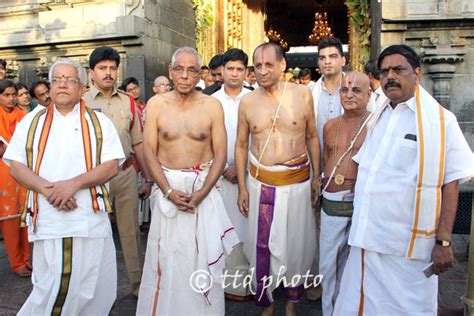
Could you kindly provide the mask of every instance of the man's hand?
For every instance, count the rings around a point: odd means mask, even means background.
[[[246,217],[248,217],[249,205],[249,195],[247,190],[243,191],[244,190],[239,190],[238,202],[238,206],[241,213]]]
[[[168,198],[177,208],[178,210],[186,212],[194,213],[193,207],[189,204],[191,197],[190,195],[181,191],[175,190],[174,190],[169,194]]]
[[[47,189],[45,193],[46,198],[48,202],[56,208],[69,211],[77,208],[77,204],[74,196],[80,188],[77,181],[71,180],[66,180],[62,181],[54,182],[49,185],[45,187]]]
[[[440,245],[436,244],[435,245],[432,251],[432,255],[431,257],[434,264],[434,266],[433,266],[435,274],[439,274],[445,272],[451,268],[453,266],[454,262],[454,258],[453,254],[452,247],[444,247]]]
[[[145,200],[149,197],[151,192],[152,184],[148,183],[143,183],[140,187],[138,191],[139,197],[140,199]]]
[[[316,226],[319,231],[321,227],[321,212],[316,212],[315,216],[316,218]]]
[[[223,175],[225,179],[234,184],[237,184],[238,182],[235,166],[231,166],[229,167],[224,169]]]
[[[321,189],[320,187],[319,178],[314,178],[311,182],[311,194],[312,206],[313,208],[317,206],[319,204],[320,190]]]
[[[201,191],[196,191],[191,194],[191,199],[190,197],[189,205],[191,205],[192,209],[193,214],[194,213],[196,208],[198,207],[207,194]]]

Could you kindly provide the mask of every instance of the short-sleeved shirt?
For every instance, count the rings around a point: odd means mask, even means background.
[[[91,194],[89,189],[81,189],[75,195],[78,207],[74,210],[67,212],[59,210],[50,204],[42,194],[38,194],[38,214],[35,233],[30,229],[29,237],[30,241],[55,238],[74,237],[102,238],[110,235],[111,231],[108,216],[105,210],[95,213],[92,206]],[[67,180],[87,172],[80,118],[79,104],[75,104],[74,110],[64,116],[54,109],[54,116],[45,149],[44,154],[39,172],[39,176],[51,182]],[[4,162],[8,164],[13,160],[27,166],[26,142],[31,123],[38,111],[34,110],[27,115],[19,123],[3,157]],[[101,157],[101,163],[117,159],[120,165],[124,161],[124,156],[117,133],[111,121],[101,113],[96,113],[101,127],[103,139]],[[41,126],[38,126],[35,136],[33,147],[35,149],[39,141]],[[36,149],[33,156],[37,156]]]
[[[134,118],[132,117],[130,97],[125,93],[114,88],[114,90],[110,98],[105,97],[93,84],[83,97],[87,105],[98,112],[102,112],[106,116],[112,121],[118,133],[126,159],[129,158],[134,152],[132,147],[144,141],[140,125],[140,117],[138,113],[137,104],[135,107]]]

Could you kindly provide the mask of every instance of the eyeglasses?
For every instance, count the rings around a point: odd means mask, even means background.
[[[180,75],[184,74],[185,72],[190,74],[189,75],[194,78],[200,76],[200,70],[194,68],[190,68],[186,69],[181,67],[174,67],[172,69],[175,74]]]
[[[78,84],[80,83],[80,79],[73,77],[66,77],[62,76],[64,77],[54,77],[51,79],[51,83],[54,85],[57,85],[61,83],[62,82],[64,82],[68,84]]]
[[[172,86],[170,84],[166,84],[162,83],[163,84],[159,84],[154,87],[166,88],[170,88]]]

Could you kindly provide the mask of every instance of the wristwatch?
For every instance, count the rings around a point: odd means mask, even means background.
[[[144,182],[144,183],[153,185],[154,183],[155,182],[151,179],[146,179]]]
[[[440,240],[436,239],[436,244],[441,246],[444,247],[450,247],[451,245],[451,241],[444,240]]]

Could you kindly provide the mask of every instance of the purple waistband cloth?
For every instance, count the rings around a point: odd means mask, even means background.
[[[276,188],[262,184],[259,204],[258,227],[256,250],[256,276],[257,280],[256,285],[256,305],[264,307],[269,307],[272,303],[265,287],[265,282],[269,282],[270,266],[270,260],[271,254],[269,248],[269,240],[274,210]],[[304,290],[303,284],[297,287],[285,287],[284,290],[286,298],[290,301],[298,302]],[[271,281],[276,282],[275,278]]]

